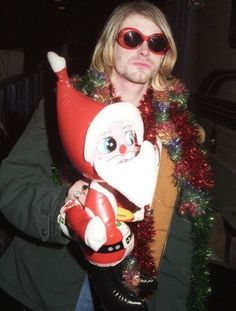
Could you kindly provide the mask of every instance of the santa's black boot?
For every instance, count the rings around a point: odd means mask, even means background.
[[[104,311],[146,311],[148,310],[146,302],[132,293],[128,291],[121,282],[118,277],[117,272],[115,267],[102,267],[92,266],[90,276],[91,284],[97,297],[100,301],[101,306]]]

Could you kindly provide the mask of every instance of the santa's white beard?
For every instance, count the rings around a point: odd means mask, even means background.
[[[160,149],[158,152],[149,141],[144,141],[137,156],[127,160],[124,156],[117,156],[109,161],[105,161],[101,159],[95,159],[94,166],[97,173],[102,179],[125,196],[129,200],[139,207],[143,207],[152,203],[154,193],[159,169]]]

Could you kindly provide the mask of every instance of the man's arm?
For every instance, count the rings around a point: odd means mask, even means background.
[[[7,219],[17,228],[24,233],[38,239],[45,241],[67,243],[67,239],[61,233],[57,220],[60,209],[64,203],[67,191],[67,188],[56,184],[52,181],[52,173],[51,171],[52,159],[49,151],[47,133],[45,122],[44,109],[44,103],[41,103],[32,118],[21,137],[12,150],[7,158],[3,160],[0,169],[0,209]],[[56,128],[56,118],[52,120]]]

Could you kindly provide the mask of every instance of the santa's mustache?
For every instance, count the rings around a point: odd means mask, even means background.
[[[144,141],[137,155],[132,152],[133,157],[131,159],[131,152],[127,153],[127,157],[121,156],[117,156],[111,160],[107,161],[100,159],[95,160],[94,166],[97,173],[102,179],[125,196],[129,200],[139,207],[151,204],[155,188],[159,165],[159,154],[152,144],[148,141]]]
[[[126,153],[121,155],[122,154],[119,154],[115,156],[111,159],[107,162],[109,163],[110,161],[112,164],[112,165],[120,163],[124,163],[128,161],[133,159],[137,154],[137,152],[131,151],[130,151]]]

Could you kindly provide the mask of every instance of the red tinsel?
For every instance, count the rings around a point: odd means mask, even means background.
[[[139,271],[141,269],[142,273],[149,275],[156,276],[156,267],[154,259],[152,255],[151,248],[151,244],[153,243],[155,235],[154,221],[151,208],[147,205],[145,208],[145,213],[144,220],[139,222],[133,222],[129,223],[131,230],[134,234],[135,238],[135,243],[134,248],[132,252],[132,256],[136,259],[137,266]],[[134,204],[129,201],[123,196],[120,193],[116,192],[117,199],[120,205],[134,212],[138,208]],[[136,273],[134,270],[132,273]]]
[[[143,272],[145,274],[149,275],[156,276],[157,270],[155,263],[154,258],[151,251],[151,246],[154,240],[155,235],[154,220],[152,214],[149,207],[146,207],[145,216],[143,221],[141,222],[130,223],[131,230],[133,231],[135,238],[135,247],[131,255],[138,259],[139,266]]]
[[[197,145],[197,138],[199,134],[199,129],[190,122],[190,116],[188,111],[178,109],[176,104],[172,104],[170,111],[170,118],[175,126],[177,136],[181,137],[182,142],[182,146],[181,150],[182,152],[181,161],[176,162],[175,171],[175,175],[177,179],[181,176],[188,180],[192,185],[198,189],[204,189],[208,190],[213,187],[212,174],[209,165],[207,161],[204,156],[203,152]]]
[[[185,215],[191,215],[191,217],[196,217],[201,215],[201,211],[198,208],[195,203],[189,202],[190,203],[185,202],[180,205],[179,210],[180,215],[184,216]]]
[[[144,138],[145,140],[149,140],[151,143],[156,144],[156,129],[155,112],[154,108],[151,104],[150,100],[149,100],[152,95],[152,90],[149,90],[147,94],[144,98],[140,103],[139,108],[144,124]]]

